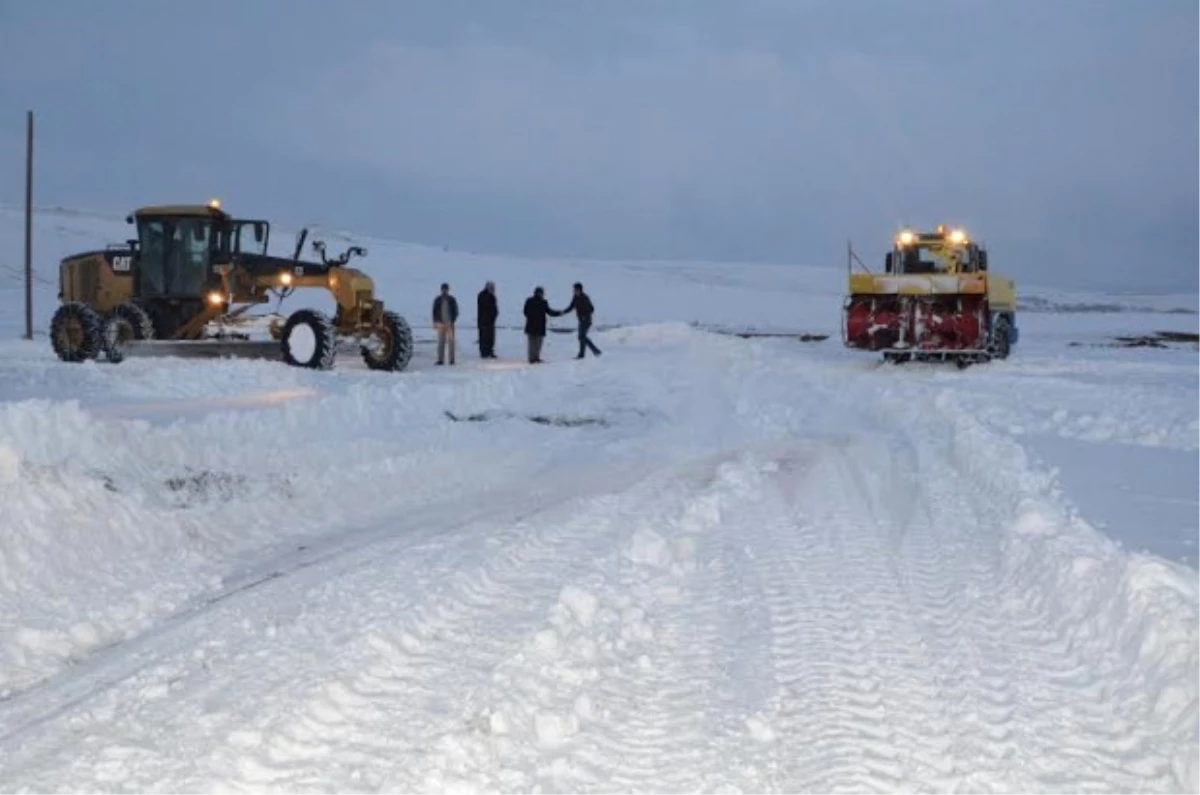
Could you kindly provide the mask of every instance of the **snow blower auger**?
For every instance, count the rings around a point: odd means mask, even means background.
[[[233,219],[214,201],[206,205],[171,205],[140,208],[126,219],[137,227],[137,237],[120,246],[68,256],[60,262],[60,306],[52,318],[50,333],[53,349],[61,360],[74,363],[103,356],[116,363],[128,356],[227,357],[280,359],[296,367],[331,369],[340,343],[356,346],[370,370],[401,371],[409,365],[413,350],[412,330],[406,320],[375,298],[373,279],[346,264],[354,256],[366,256],[364,248],[353,246],[337,258],[328,258],[321,240],[311,243],[321,262],[300,260],[308,230],[299,232],[291,259],[267,255],[270,227],[267,221]],[[333,316],[312,308],[299,309],[285,318],[277,312],[252,316],[248,311],[275,298],[278,302],[303,287],[327,289],[337,307]]]
[[[953,361],[962,369],[973,363],[1007,358],[1019,335],[1015,324],[1016,300],[1014,280],[988,272],[987,250],[970,239],[964,230],[938,226],[934,233],[919,233],[904,229],[896,238],[892,250],[886,254],[884,274],[852,272],[854,260],[867,271],[852,249],[848,249],[849,293],[844,302],[843,340],[846,347],[870,351],[881,351],[885,360],[897,364],[910,361]]]

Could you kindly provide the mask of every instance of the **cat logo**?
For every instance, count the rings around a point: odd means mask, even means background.
[[[115,273],[129,273],[131,270],[132,257],[128,255],[118,255],[113,257],[112,262],[112,268]]]

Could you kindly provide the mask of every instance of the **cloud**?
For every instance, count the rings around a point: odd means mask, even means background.
[[[322,113],[314,118],[309,100],[287,102],[269,117],[300,134],[286,140],[301,155],[386,174],[403,183],[549,204],[566,224],[590,218],[608,234],[649,234],[669,228],[681,216],[707,215],[735,225],[777,215],[791,207],[863,201],[854,188],[922,174],[922,153],[905,148],[903,139],[883,132],[904,106],[905,88],[928,78],[922,64],[883,65],[861,53],[842,51],[791,60],[772,50],[749,48],[714,49],[687,28],[658,29],[642,51],[568,63],[511,42],[470,39],[448,47],[379,44],[325,74],[314,88]],[[900,212],[899,196],[878,201]]]
[[[1022,278],[1076,283],[1093,281],[1099,272],[1125,282],[1196,283],[1194,252],[1197,233],[1197,10],[1194,2],[1123,3],[1112,0],[982,3],[941,0],[859,3],[775,0],[584,0],[572,4],[543,0],[497,5],[461,0],[395,3],[361,0],[334,8],[316,0],[293,0],[281,16],[277,3],[243,0],[233,17],[200,14],[180,26],[178,15],[146,3],[107,7],[79,0],[70,7],[71,25],[31,4],[8,18],[0,91],[38,107],[45,193],[134,203],[149,195],[217,194],[275,217],[319,218],[372,233],[523,254],[751,259],[840,263],[848,235],[874,258],[898,224],[963,223]],[[1133,274],[1130,261],[1171,263]],[[220,41],[237,57],[214,56],[213,41]]]
[[[493,19],[436,44],[380,40],[323,72],[312,90],[318,101],[285,98],[270,118],[297,133],[283,141],[300,155],[391,178],[410,192],[458,193],[533,208],[586,250],[620,237],[629,253],[813,259],[814,241],[829,252],[850,233],[875,246],[899,223],[965,222],[1025,255],[1035,248],[1077,270],[1095,264],[1062,234],[1088,239],[1099,216],[1123,213],[1132,223],[1130,239],[1115,241],[1109,251],[1145,245],[1136,237],[1196,198],[1194,181],[1179,180],[1179,155],[1194,137],[1194,99],[1181,104],[1187,84],[1176,75],[1179,47],[1157,47],[1147,34],[1178,39],[1169,14],[1141,22],[1143,30],[1107,26],[1100,15],[1072,18],[1045,9],[967,13],[960,6],[931,3],[924,15],[881,4],[878,14],[758,3],[743,16],[707,4],[689,21],[668,14],[629,22],[598,44],[567,18],[564,36],[581,44],[577,57],[518,26]],[[821,36],[851,30],[858,21],[862,39]]]

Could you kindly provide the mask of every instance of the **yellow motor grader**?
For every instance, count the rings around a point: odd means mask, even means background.
[[[51,321],[50,336],[55,354],[65,362],[79,362],[103,356],[115,363],[129,356],[239,357],[280,359],[293,366],[325,370],[333,367],[339,341],[357,345],[368,368],[402,372],[410,362],[413,350],[412,330],[406,320],[376,299],[373,279],[347,264],[353,256],[366,256],[364,248],[353,246],[340,256],[329,258],[321,241],[311,243],[321,262],[300,260],[308,229],[299,232],[291,259],[267,254],[271,227],[267,221],[232,218],[215,200],[207,204],[149,206],[137,210],[125,220],[137,229],[137,237],[119,246],[67,256],[59,263],[60,304]],[[279,302],[301,287],[327,289],[337,305],[333,317],[315,309],[300,308],[285,318],[276,312],[265,316],[250,316],[247,311],[275,299]]]

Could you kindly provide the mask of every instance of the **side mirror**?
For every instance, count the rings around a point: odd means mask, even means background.
[[[135,221],[133,215],[128,215],[125,220],[127,224],[131,224],[132,225]]]
[[[261,222],[255,222],[253,226],[254,238],[256,242],[261,243],[264,238],[264,224]]]
[[[885,273],[889,273],[889,274],[893,272],[893,252],[888,252],[885,256]]]

